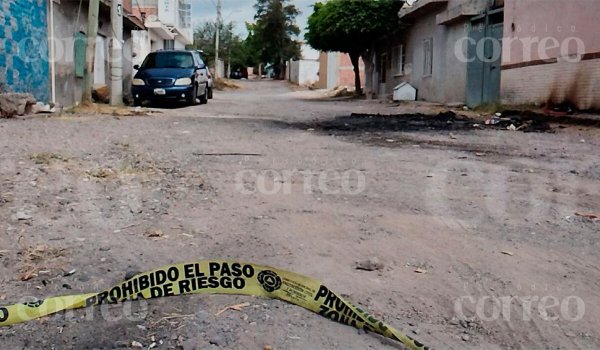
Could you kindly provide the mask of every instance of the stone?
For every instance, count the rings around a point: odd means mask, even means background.
[[[363,261],[357,262],[355,268],[359,270],[372,271],[381,270],[384,268],[384,264],[376,257],[374,257]]]
[[[33,107],[36,103],[36,99],[30,94],[26,93],[2,93],[0,96],[0,117],[5,118],[12,118],[12,117],[25,115],[27,113],[31,113]]]
[[[24,212],[20,211],[16,213],[15,218],[20,221],[30,220],[32,217],[32,216]]]

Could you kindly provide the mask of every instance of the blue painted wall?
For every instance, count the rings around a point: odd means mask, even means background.
[[[49,83],[48,41],[47,20],[47,6],[45,0],[0,0],[0,83],[5,84],[5,90],[19,92],[30,92],[40,101],[48,102],[50,90]]]

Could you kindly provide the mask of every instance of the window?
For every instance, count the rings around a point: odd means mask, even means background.
[[[164,49],[167,50],[173,50],[174,48],[175,41],[173,40],[164,40]]]
[[[406,57],[404,45],[399,45],[393,48],[392,57],[393,74],[396,76],[400,76],[404,75],[405,69],[405,63]]]
[[[196,66],[203,66],[204,64],[204,63],[199,52],[196,51],[193,53],[194,57],[194,61],[195,59]]]
[[[431,76],[433,72],[433,66],[432,62],[433,58],[433,38],[428,38],[423,41],[424,55],[423,77],[424,76]]]

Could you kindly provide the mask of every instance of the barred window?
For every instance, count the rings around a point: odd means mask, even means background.
[[[433,38],[426,38],[428,39],[424,39],[423,43],[424,53],[424,57],[423,76],[431,76],[433,72],[433,63],[432,65],[433,57]]]

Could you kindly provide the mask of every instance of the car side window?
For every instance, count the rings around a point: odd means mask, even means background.
[[[194,64],[197,68],[200,64],[200,60],[199,56],[197,52],[193,52],[194,62]]]

